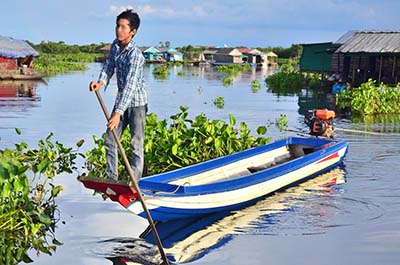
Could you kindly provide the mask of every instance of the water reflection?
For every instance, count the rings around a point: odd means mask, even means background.
[[[336,98],[334,94],[328,93],[321,93],[316,90],[310,89],[304,89],[299,93],[298,98],[298,105],[299,107],[298,112],[301,116],[305,114],[307,110],[318,109],[324,109],[335,110],[336,112]]]
[[[343,168],[336,169],[269,197],[251,206],[241,210],[232,212],[222,212],[196,219],[185,219],[158,223],[157,228],[168,257],[172,260],[178,262],[189,262],[199,259],[211,251],[224,245],[236,235],[285,235],[289,234],[296,235],[318,234],[325,233],[333,227],[345,225],[337,222],[333,217],[340,215],[341,208],[337,204],[341,203],[336,196],[344,192],[340,184],[345,183],[345,172]],[[119,238],[101,242],[105,251],[104,244],[108,245],[109,250],[107,259],[113,260],[113,264],[152,264],[161,262],[153,236],[149,227],[142,234],[139,239]],[[294,217],[292,222],[287,222],[288,216],[302,210],[301,216],[307,217],[300,221]],[[306,211],[310,212],[304,215]]]
[[[44,81],[30,80],[2,80],[0,83],[0,111],[2,117],[16,116],[14,114],[22,114],[27,113],[29,108],[36,107],[41,99],[37,93],[36,88],[38,84],[44,83]]]

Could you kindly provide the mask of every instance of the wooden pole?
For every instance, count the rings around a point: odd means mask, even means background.
[[[354,85],[355,71],[355,63],[354,56],[351,56],[352,70],[352,86]]]
[[[380,59],[379,74],[378,79],[378,83],[381,83],[381,74],[383,57],[381,55]]]
[[[392,73],[392,77],[394,81],[395,76],[395,72],[396,62],[396,55],[394,55],[393,66]]]
[[[159,236],[151,216],[149,211],[144,201],[143,197],[131,166],[124,149],[115,130],[115,129],[111,130],[114,137],[121,152],[122,157],[131,179],[140,201],[142,205],[143,210],[144,210],[148,221],[152,230],[153,234],[155,238],[161,255],[165,265],[169,265],[170,263],[165,253]],[[99,92],[95,91],[96,95],[100,104],[107,121],[108,121],[110,117],[106,107]]]

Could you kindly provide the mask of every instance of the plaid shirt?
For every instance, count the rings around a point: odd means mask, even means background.
[[[122,115],[128,107],[132,107],[143,106],[147,104],[147,94],[144,86],[143,71],[144,58],[141,51],[132,39],[122,51],[120,51],[120,47],[117,40],[113,41],[108,58],[104,64],[99,77],[99,82],[101,82],[105,88],[107,87],[111,78],[116,70],[118,91],[114,107],[114,112],[120,113]]]

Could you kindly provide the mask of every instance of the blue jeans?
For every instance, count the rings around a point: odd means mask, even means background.
[[[144,154],[143,150],[144,140],[144,133],[146,116],[146,112],[147,106],[140,106],[138,107],[131,107],[127,109],[121,117],[120,122],[117,128],[115,129],[118,136],[120,137],[122,133],[128,125],[130,126],[131,142],[132,155],[131,166],[135,175],[136,179],[139,180],[142,176],[144,161]],[[106,156],[107,164],[106,172],[107,178],[111,179],[118,180],[118,147],[111,130],[107,129],[106,133],[105,144]]]

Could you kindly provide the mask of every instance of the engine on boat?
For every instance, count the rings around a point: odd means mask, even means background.
[[[330,110],[324,109],[315,109],[313,110],[308,110],[305,115],[304,120],[304,122],[309,126],[310,130],[309,134],[315,136],[320,136],[332,138],[336,138],[335,137],[333,133],[334,129],[334,122],[333,120],[335,116],[335,112]]]

